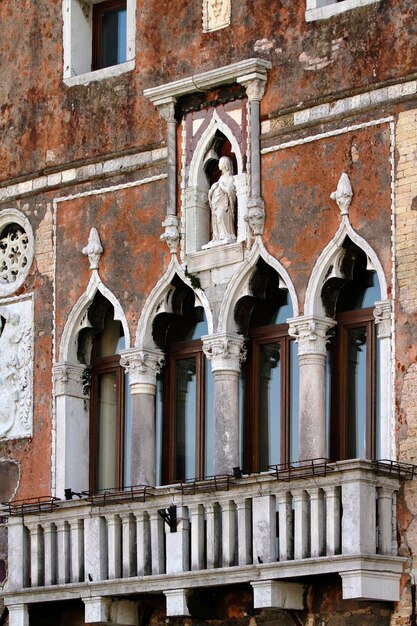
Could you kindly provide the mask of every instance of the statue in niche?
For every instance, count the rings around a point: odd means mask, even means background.
[[[31,344],[30,331],[25,325],[21,324],[20,315],[7,309],[1,309],[0,315],[0,436],[6,436],[11,430],[15,430],[17,418],[19,422],[18,430],[28,431],[30,427],[28,417],[31,399],[29,377],[31,352]]]
[[[233,176],[233,164],[229,157],[224,156],[220,158],[218,167],[221,172],[219,180],[212,185],[209,191],[208,196],[209,205],[211,210],[213,238],[206,247],[235,242],[236,241],[235,224],[236,189]]]

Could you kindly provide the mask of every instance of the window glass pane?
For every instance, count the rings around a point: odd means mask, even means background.
[[[163,405],[163,391],[162,376],[158,374],[157,380],[155,404],[156,420],[156,486],[161,485],[162,479],[161,475],[162,471],[162,427]]]
[[[131,442],[132,444],[131,435],[132,424],[131,415],[131,397],[129,383],[129,377],[128,373],[125,373],[124,378],[125,382],[124,391],[124,464],[124,472],[123,485],[126,486],[131,485]]]
[[[195,477],[196,461],[196,453],[195,449],[196,435],[196,359],[192,357],[176,361],[176,371],[175,434],[175,471],[174,469],[175,480],[182,480]]]
[[[273,344],[267,344],[259,346],[259,467],[260,471],[264,471],[268,469],[268,464],[280,464],[280,422],[281,396],[280,381],[281,377],[280,354],[280,346],[277,342]]]
[[[348,330],[348,357],[347,388],[346,392],[347,404],[347,450],[348,458],[365,458],[366,448],[366,384],[367,380],[366,363],[367,356],[366,333],[366,327],[361,327]]]
[[[273,323],[277,325],[286,323],[289,318],[293,317],[293,310],[289,295],[286,292],[286,300],[285,304],[281,305],[279,309],[275,320]]]
[[[214,440],[214,407],[213,403],[214,381],[210,363],[205,358],[205,476],[209,476],[213,475]]]
[[[102,374],[98,376],[97,409],[97,489],[113,488],[116,487],[116,451],[117,431],[116,408],[116,372]]]
[[[100,67],[108,67],[126,61],[126,9],[114,9],[116,10],[103,12],[101,24],[101,60]]]
[[[292,341],[290,343],[290,462],[294,462],[299,460],[299,375],[298,348],[296,342]]]
[[[113,320],[114,312],[113,307],[110,307],[105,317],[103,331],[97,335],[95,343],[96,347],[96,357],[101,357],[110,356],[118,353],[125,345],[122,326],[119,320]]]
[[[380,339],[376,338],[375,347],[376,352],[375,356],[376,370],[376,393],[375,404],[376,402],[375,411],[375,458],[380,459],[382,454],[381,435],[381,390],[380,371],[381,373],[380,360],[381,351],[380,348]]]
[[[363,295],[361,306],[358,308],[367,308],[372,306],[381,299],[379,283],[376,272],[368,272],[368,276],[371,283],[365,291]]]

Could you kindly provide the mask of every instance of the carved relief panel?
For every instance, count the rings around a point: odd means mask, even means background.
[[[183,179],[185,183],[182,199],[182,229],[185,234],[185,253],[190,254],[210,248],[242,242],[246,239],[246,229],[247,181],[246,166],[247,152],[247,102],[246,97],[215,106],[187,112],[184,117],[183,132],[183,145],[185,149],[183,156]]]
[[[9,439],[32,436],[33,411],[33,302],[31,298],[0,303],[0,437]]]
[[[231,21],[231,0],[203,0],[203,31],[208,32],[229,26]]]

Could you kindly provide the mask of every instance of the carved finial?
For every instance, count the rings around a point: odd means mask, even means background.
[[[162,225],[165,229],[164,233],[160,237],[161,240],[166,242],[170,250],[171,254],[176,254],[180,239],[180,235],[178,225],[178,218],[173,215],[167,215]]]
[[[352,200],[353,192],[349,177],[347,173],[343,173],[340,178],[335,192],[332,192],[330,196],[332,200],[336,201],[336,202],[339,207],[342,216],[348,215],[350,205]]]
[[[89,235],[88,242],[87,246],[83,248],[82,253],[89,258],[90,265],[90,270],[97,270],[99,263],[103,250],[98,232],[96,228],[92,228]]]

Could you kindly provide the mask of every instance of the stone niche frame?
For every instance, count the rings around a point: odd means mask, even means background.
[[[0,440],[16,439],[29,437],[33,436],[33,383],[34,361],[34,317],[33,294],[0,300],[0,349],[1,353],[0,374]]]
[[[17,291],[21,286],[28,275],[31,268],[34,256],[34,239],[33,232],[29,219],[21,212],[14,208],[6,208],[0,212],[0,237],[1,239],[1,234],[7,226],[15,224],[23,230],[28,240],[26,252],[26,257],[27,261],[25,266],[21,270],[13,282],[0,283],[0,298],[4,296],[8,296]]]

